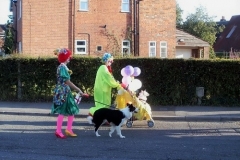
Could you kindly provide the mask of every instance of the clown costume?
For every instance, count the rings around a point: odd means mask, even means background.
[[[70,61],[72,55],[70,50],[63,48],[64,49],[55,50],[54,53],[58,56],[58,60],[60,64],[57,69],[57,82],[56,86],[54,90],[53,103],[51,113],[53,114],[58,113],[57,122],[56,132],[55,133],[56,137],[63,139],[67,137],[65,136],[76,137],[77,135],[73,133],[72,128],[73,121],[74,119],[74,115],[78,114],[79,113],[79,109],[77,104],[75,103],[74,98],[72,94],[71,89],[75,90],[83,96],[83,92],[76,86],[70,81],[70,76],[72,73],[72,71],[68,69],[67,65]],[[66,136],[62,134],[62,125],[64,117],[64,116],[68,116],[67,127],[65,131]]]
[[[113,63],[113,56],[109,53],[105,53],[102,58],[102,62],[105,63],[101,65],[98,70],[96,75],[94,87],[94,96],[95,106],[90,108],[89,113],[89,115],[93,115],[95,111],[101,108],[110,108],[111,102],[111,94],[112,88],[117,88],[118,90],[122,88],[120,83],[114,79],[114,78],[112,74],[111,64]]]

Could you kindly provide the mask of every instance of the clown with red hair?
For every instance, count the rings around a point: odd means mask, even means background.
[[[57,122],[56,132],[55,133],[56,137],[63,139],[67,137],[66,136],[74,137],[78,136],[72,131],[72,126],[74,118],[74,114],[75,115],[79,113],[79,108],[75,101],[72,93],[71,90],[72,89],[76,91],[82,96],[84,95],[82,91],[77,86],[72,83],[70,79],[70,75],[72,74],[72,71],[68,69],[67,64],[69,63],[72,56],[71,51],[65,48],[61,49],[59,49],[54,51],[54,53],[58,56],[58,60],[60,64],[57,69],[57,82],[54,90],[53,103],[51,113],[53,114],[58,113]],[[62,132],[62,125],[64,117],[64,116],[68,116],[67,127],[65,131],[65,136]]]

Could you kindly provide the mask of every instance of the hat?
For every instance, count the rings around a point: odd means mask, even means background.
[[[69,49],[63,48],[62,49],[58,49],[54,50],[54,54],[58,56],[58,61],[61,63],[66,62],[68,58],[70,58],[72,55],[71,51]]]
[[[105,63],[110,59],[114,57],[109,53],[104,53],[103,58],[102,56],[102,61]]]

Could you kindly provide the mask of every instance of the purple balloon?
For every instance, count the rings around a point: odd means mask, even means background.
[[[135,77],[140,75],[141,71],[139,67],[134,67],[134,71],[133,76],[135,76]]]
[[[129,65],[125,67],[124,70],[125,75],[130,76],[134,73],[134,68],[130,65]]]

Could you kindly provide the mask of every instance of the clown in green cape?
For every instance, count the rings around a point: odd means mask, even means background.
[[[109,53],[105,53],[102,58],[102,61],[104,64],[100,66],[97,72],[95,80],[94,89],[94,96],[95,106],[90,108],[89,113],[91,115],[93,115],[95,111],[101,108],[110,108],[111,104],[111,94],[112,88],[117,88],[118,90],[122,88],[121,84],[117,81],[114,78],[112,74],[111,65],[113,62],[113,56]]]

